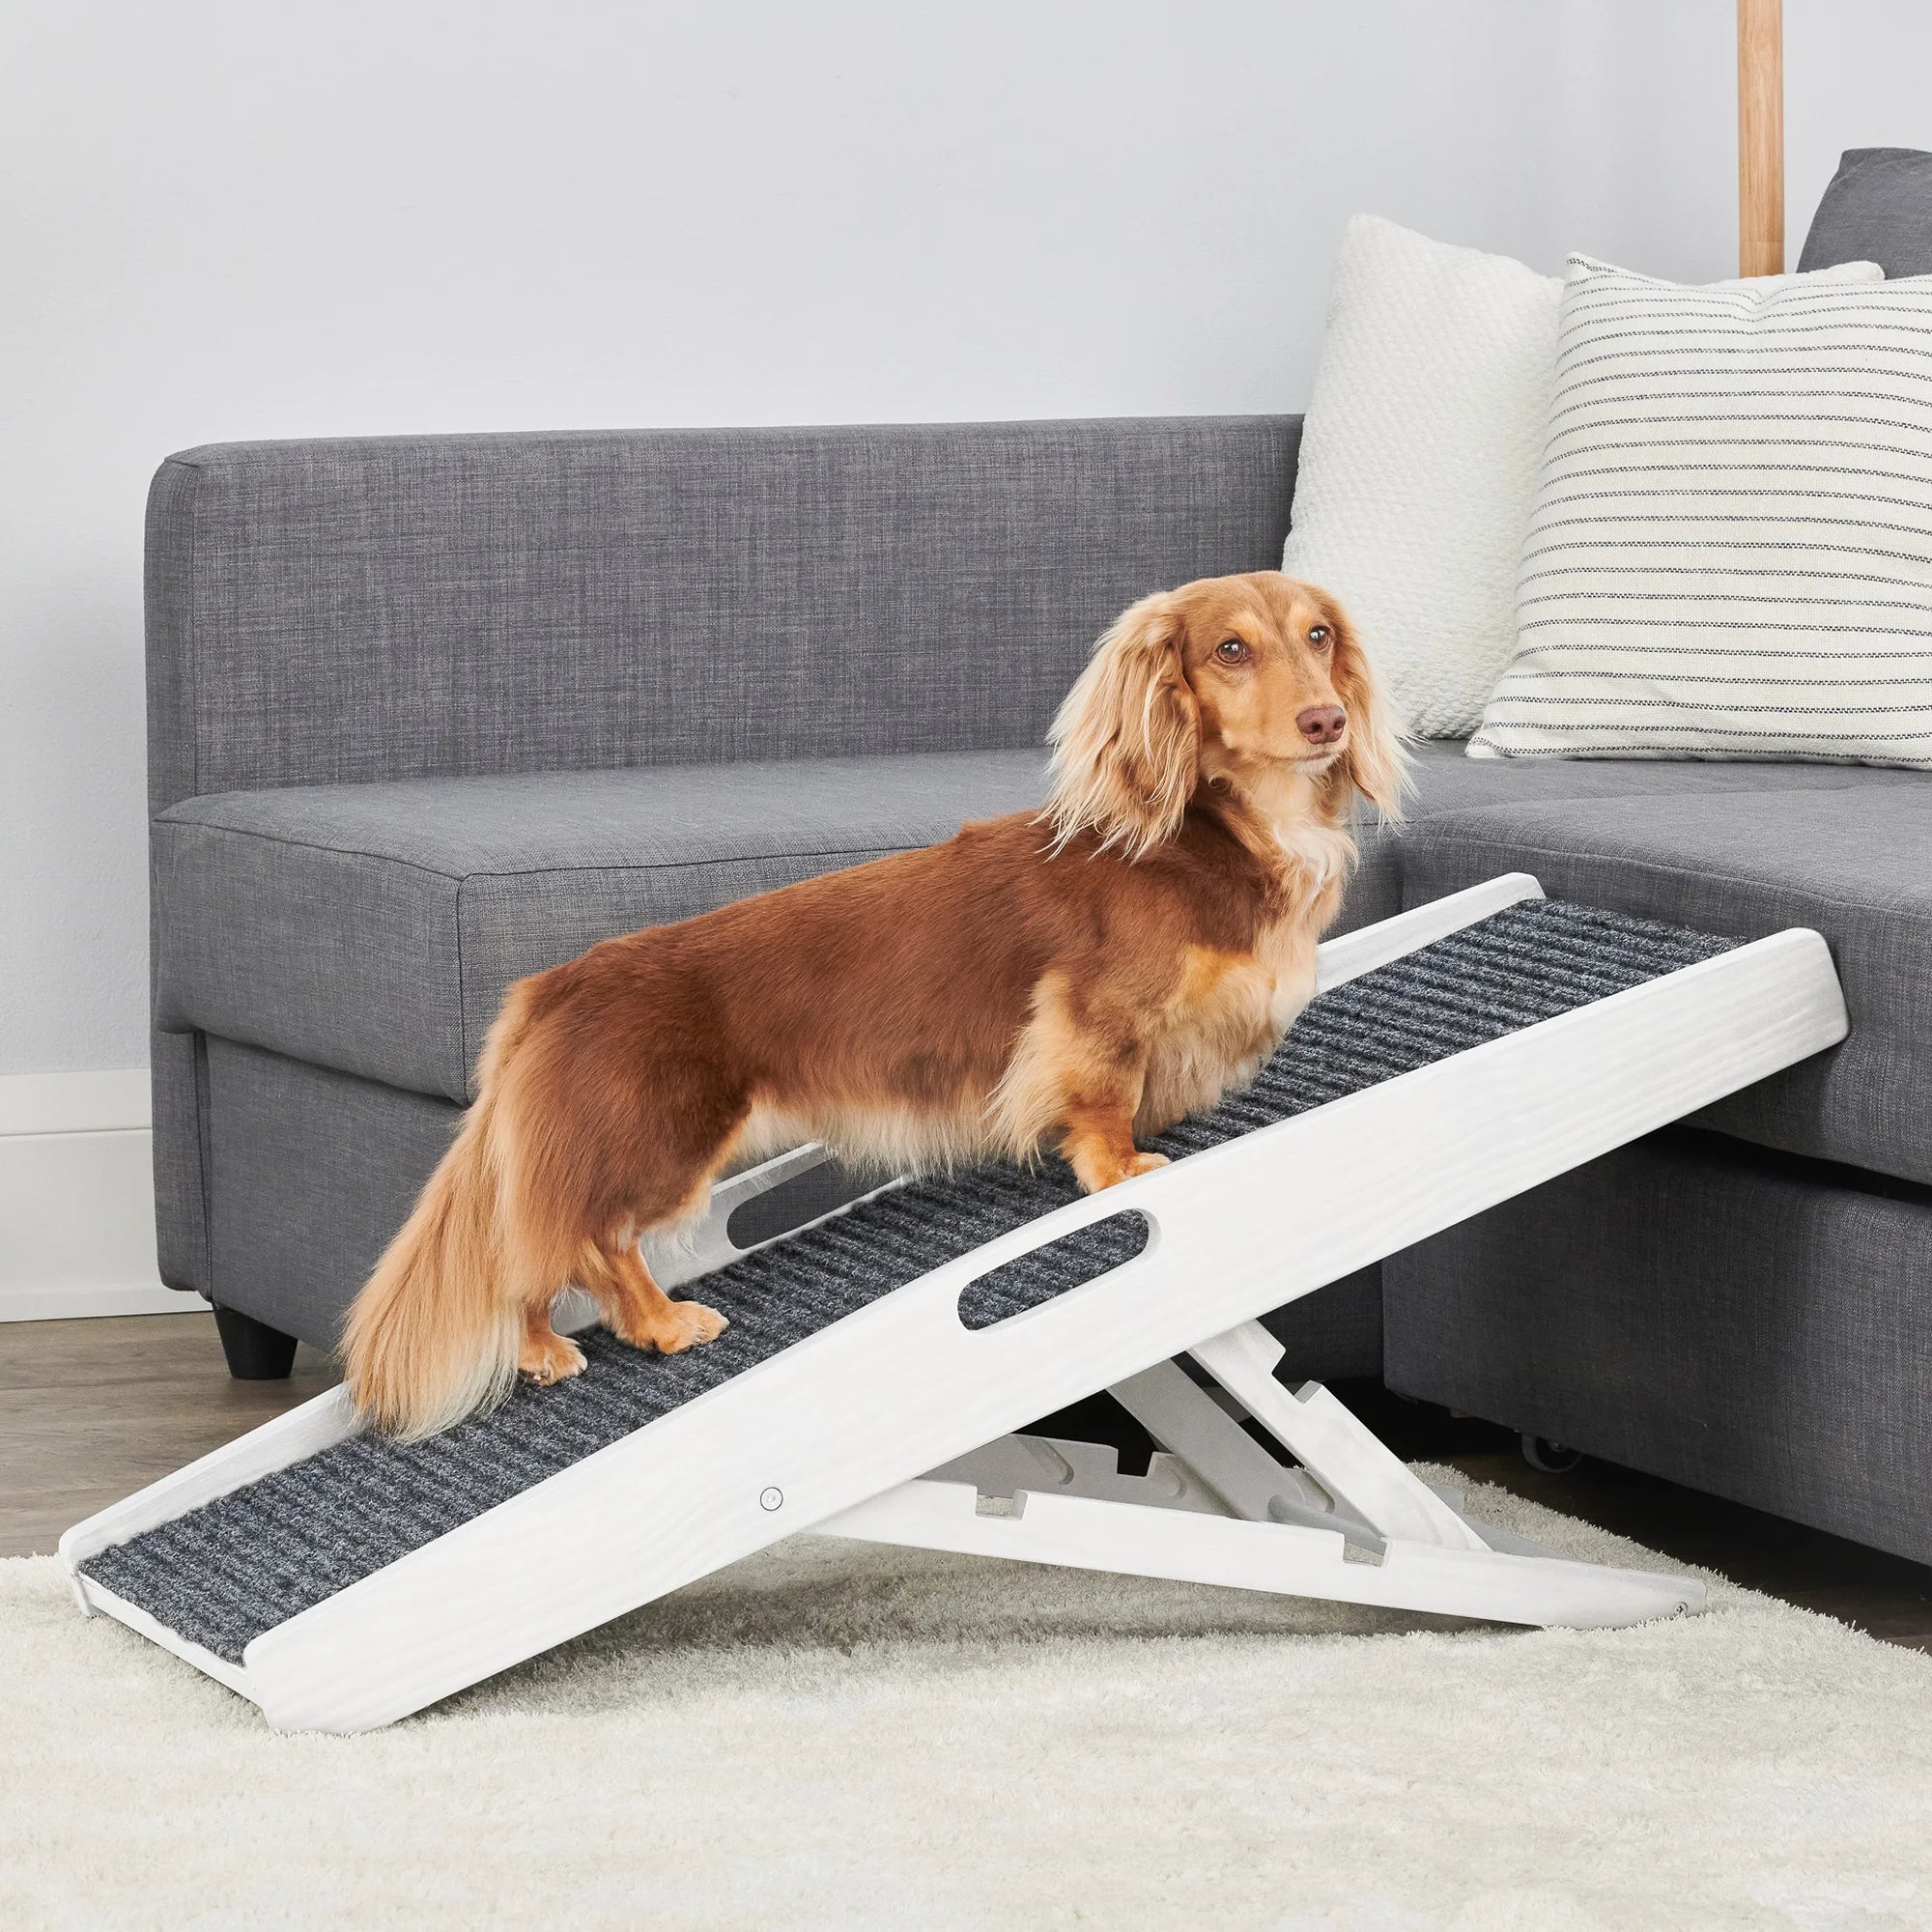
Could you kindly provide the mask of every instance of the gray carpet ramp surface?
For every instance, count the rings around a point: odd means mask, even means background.
[[[727,1314],[732,1325],[714,1343],[670,1358],[630,1350],[600,1328],[581,1337],[589,1364],[583,1375],[546,1390],[521,1385],[501,1406],[429,1440],[405,1444],[360,1435],[83,1561],[82,1572],[195,1644],[236,1663],[252,1638],[940,1265],[1080,1197],[1069,1172],[1055,1159],[1034,1169],[988,1167],[913,1180],[733,1263],[687,1291]],[[1178,1160],[1717,954],[1737,942],[1557,901],[1526,900],[1317,997],[1250,1088],[1147,1143]],[[1140,1216],[1122,1212],[979,1278],[961,1297],[961,1321],[979,1328],[1032,1308],[1131,1259],[1147,1238]]]

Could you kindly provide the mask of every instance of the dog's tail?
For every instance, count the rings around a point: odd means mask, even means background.
[[[503,1399],[513,1385],[526,1307],[560,1284],[528,1280],[517,1202],[509,1198],[520,1164],[505,1122],[503,1101],[524,1032],[520,989],[514,988],[483,1056],[479,1095],[455,1140],[350,1310],[343,1336],[345,1378],[357,1409],[379,1431],[407,1439],[433,1435]]]

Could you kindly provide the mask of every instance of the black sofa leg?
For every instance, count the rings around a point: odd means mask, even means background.
[[[217,1305],[213,1309],[231,1378],[245,1380],[283,1380],[290,1376],[298,1340],[237,1310]]]

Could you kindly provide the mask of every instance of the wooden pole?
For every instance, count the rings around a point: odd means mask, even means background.
[[[1784,270],[1783,99],[1781,0],[1737,0],[1740,231],[1740,274],[1747,276],[1782,273]]]

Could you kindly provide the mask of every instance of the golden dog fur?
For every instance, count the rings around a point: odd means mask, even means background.
[[[1135,1142],[1253,1077],[1313,990],[1316,950],[1355,855],[1350,822],[1356,794],[1395,813],[1405,761],[1346,615],[1326,593],[1270,571],[1197,582],[1137,602],[1103,636],[1054,723],[1052,793],[1044,811],[970,824],[947,842],[801,882],[686,921],[616,938],[510,987],[480,1062],[478,1101],[351,1312],[345,1337],[348,1381],[359,1408],[383,1431],[428,1435],[502,1396],[518,1373],[547,1384],[582,1368],[582,1350],[551,1326],[552,1297],[572,1282],[595,1296],[614,1333],[635,1346],[675,1351],[716,1337],[724,1317],[661,1292],[640,1257],[638,1237],[700,1212],[713,1179],[731,1161],[816,1138],[856,1158],[904,1166],[1062,1151],[1084,1188],[1100,1189],[1160,1164]]]

